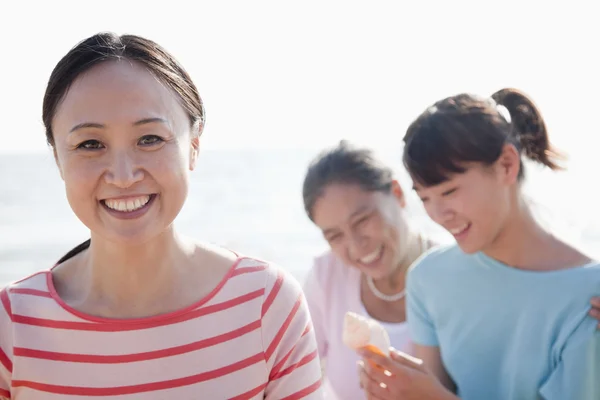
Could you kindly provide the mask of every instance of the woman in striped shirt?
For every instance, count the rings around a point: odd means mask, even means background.
[[[0,399],[78,399],[94,397],[121,399],[321,399],[319,358],[307,308],[298,283],[273,265],[209,245],[195,243],[178,235],[172,224],[187,198],[189,172],[195,167],[204,120],[203,104],[188,74],[172,56],[154,42],[137,36],[101,33],[80,42],[58,64],[50,77],[43,104],[43,119],[72,210],[91,232],[91,239],[69,252],[54,267],[7,286],[0,293]]]

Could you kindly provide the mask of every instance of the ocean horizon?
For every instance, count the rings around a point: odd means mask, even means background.
[[[197,169],[191,175],[189,198],[175,222],[181,233],[205,242],[215,243],[247,255],[275,262],[302,282],[315,257],[327,250],[327,245],[320,232],[305,215],[301,192],[302,181],[309,162],[318,152],[313,150],[277,149],[256,150],[230,149],[214,149],[201,151]],[[0,154],[0,286],[41,270],[48,269],[65,253],[89,237],[88,229],[75,217],[68,204],[63,184],[50,151],[43,153],[14,153]],[[550,220],[560,233],[596,257],[600,242],[600,219],[559,199],[551,200],[558,178],[534,171],[530,177],[534,203],[544,219]],[[400,150],[378,154],[396,170],[400,181],[408,195],[408,214],[429,235],[442,242],[450,242],[450,237],[426,216],[420,203],[410,188],[410,182],[400,163]],[[558,180],[558,184],[564,187],[569,183]]]

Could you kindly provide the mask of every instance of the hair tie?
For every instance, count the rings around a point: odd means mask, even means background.
[[[498,104],[493,98],[490,98],[491,105],[497,110],[498,114],[503,117],[508,124],[511,124],[512,119],[510,113],[507,108],[503,105],[502,104]]]

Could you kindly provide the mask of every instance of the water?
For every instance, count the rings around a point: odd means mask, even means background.
[[[314,258],[328,247],[319,232],[304,214],[301,195],[301,183],[308,163],[315,151],[279,150],[212,150],[202,152],[197,170],[193,173],[189,198],[175,224],[183,233],[207,241],[223,245],[246,254],[278,263],[302,281]],[[63,185],[53,159],[49,154],[0,154],[0,285],[50,266],[67,251],[88,237],[88,231],[73,214],[66,200]],[[552,214],[550,218],[563,236],[569,237],[593,254],[600,240],[600,220],[595,213],[586,211],[596,209],[593,197],[586,203],[579,197],[575,206],[559,194],[571,191],[568,185],[577,185],[570,174],[561,178],[533,171],[530,178],[534,200],[543,204],[544,215]],[[412,217],[431,234],[444,241],[450,240],[424,214],[422,208],[414,195],[409,194],[409,207]],[[400,181],[408,191],[409,181],[399,167],[399,151],[380,155],[399,171]]]
[[[228,247],[247,254],[276,262],[302,280],[314,257],[326,249],[326,245],[319,232],[305,216],[301,196],[301,184],[308,163],[315,151],[273,150],[258,151],[214,150],[201,153],[198,168],[193,172],[189,198],[175,224],[185,234]],[[0,156],[0,283],[5,283],[50,266],[67,251],[88,237],[88,231],[73,214],[67,202],[63,185],[53,159],[49,154],[12,154]]]

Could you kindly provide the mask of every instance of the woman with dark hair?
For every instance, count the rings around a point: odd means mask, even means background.
[[[349,311],[376,319],[386,328],[393,346],[406,352],[411,351],[408,327],[405,321],[405,275],[410,264],[435,244],[410,222],[405,210],[406,200],[403,190],[389,167],[376,158],[372,151],[343,142],[319,154],[310,164],[303,184],[303,196],[306,214],[321,230],[331,249],[316,258],[305,283],[304,288],[316,335],[320,357],[324,363],[325,391],[333,397],[341,399],[362,399],[364,395],[356,375],[356,364],[361,358],[341,342],[344,315]]]
[[[597,322],[589,316],[589,299],[600,291],[600,265],[538,224],[521,193],[521,184],[525,176],[522,155],[553,170],[559,169],[560,154],[550,145],[544,121],[538,109],[526,95],[514,89],[502,89],[488,99],[466,94],[449,97],[432,105],[411,124],[405,136],[404,163],[429,216],[454,236],[456,244],[432,249],[411,267],[407,280],[407,319],[415,347],[414,358],[393,350],[390,359],[365,351],[363,357],[383,367],[375,369],[369,361],[362,364],[361,383],[371,399],[441,399],[490,400],[529,399],[562,400],[567,399],[590,400],[600,398],[600,334],[596,329]]]
[[[60,60],[50,77],[44,99],[43,116],[48,142],[52,147],[73,213],[90,229],[91,239],[73,249],[53,267],[5,287],[0,293],[0,397],[7,399],[76,399],[100,397],[124,399],[321,399],[320,366],[308,310],[299,284],[275,265],[181,237],[172,225],[187,197],[190,171],[195,168],[204,121],[204,108],[196,87],[183,67],[159,45],[143,37],[100,33],[82,41]]]

